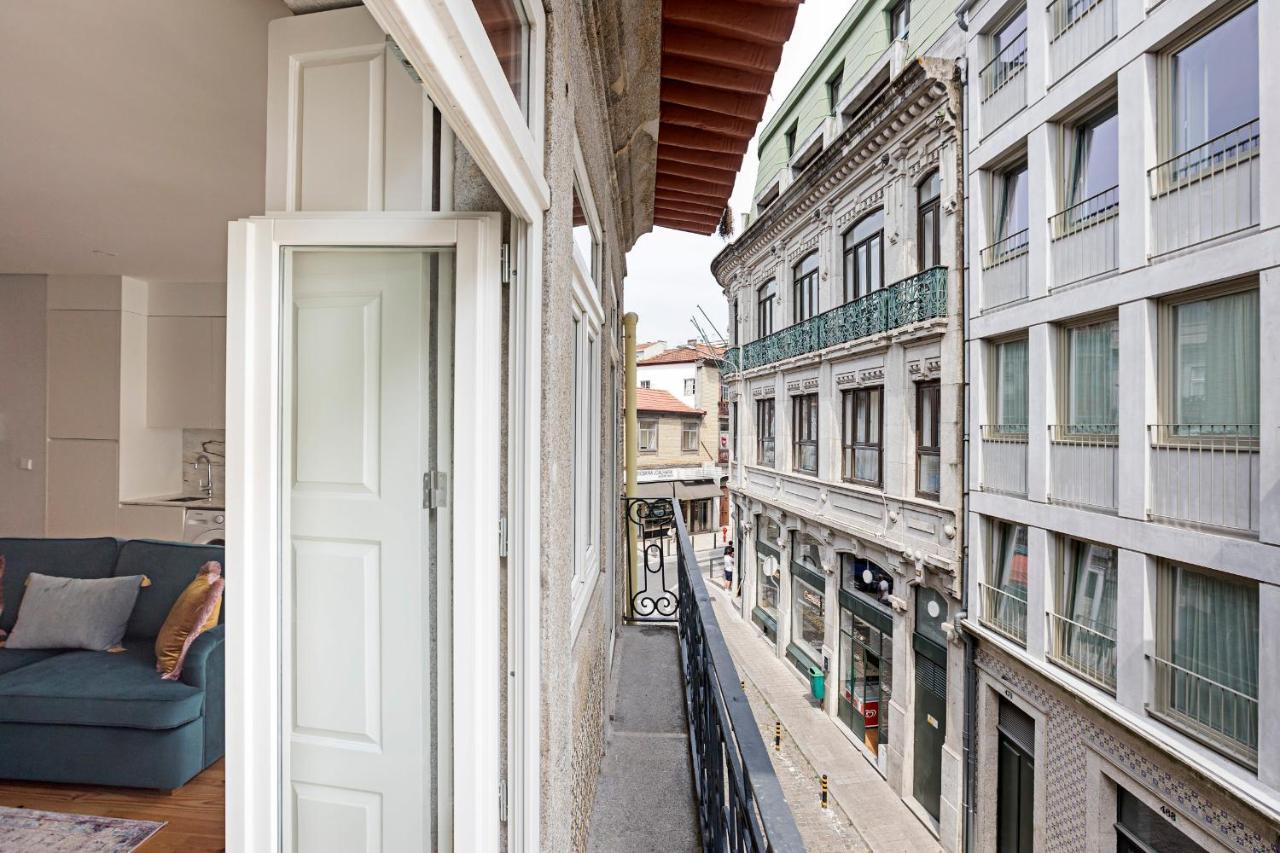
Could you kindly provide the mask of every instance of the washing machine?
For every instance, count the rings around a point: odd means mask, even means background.
[[[184,541],[189,543],[225,545],[225,517],[224,510],[187,509],[185,513],[184,528]]]

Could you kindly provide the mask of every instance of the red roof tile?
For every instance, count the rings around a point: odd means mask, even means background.
[[[704,411],[687,406],[666,390],[639,388],[636,390],[637,400],[637,411],[679,414],[691,414],[702,415]]]
[[[703,345],[705,344],[696,344],[671,348],[649,358],[642,359],[637,362],[638,366],[660,364],[683,363],[722,357],[725,348]]]

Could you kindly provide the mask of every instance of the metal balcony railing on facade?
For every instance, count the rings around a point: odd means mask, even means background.
[[[1052,82],[1060,79],[1115,38],[1117,34],[1116,11],[1117,0],[1054,0],[1047,7],[1051,36],[1049,48]]]
[[[1249,685],[1247,691],[1233,688],[1160,656],[1149,656],[1155,668],[1154,702],[1149,708],[1150,712],[1167,723],[1253,767],[1257,765],[1258,729],[1258,708],[1257,685]]]
[[[1150,168],[1148,175],[1152,202],[1152,255],[1159,255],[1244,230],[1259,223],[1260,191],[1260,121],[1255,119]]]
[[[1260,465],[1259,428],[1258,424],[1165,424],[1149,426],[1151,483],[1149,517],[1164,523],[1257,535],[1259,527]]]
[[[1027,493],[1027,458],[1028,438],[1026,424],[980,425],[982,460],[980,484],[983,491],[994,492],[1024,497]]]
[[[1049,500],[1055,503],[1110,512],[1115,512],[1118,507],[1118,426],[1114,424],[1063,424],[1050,426],[1050,467]]]
[[[981,124],[984,137],[1002,125],[1026,106],[1027,98],[1026,71],[1028,60],[1027,34],[1025,30],[1018,34],[980,71],[981,95]]]
[[[1052,273],[1051,288],[1073,283],[1116,270],[1118,266],[1119,187],[1115,186],[1075,204],[1050,218]]]
[[[947,312],[947,268],[939,265],[747,344],[726,354],[726,362],[732,362],[737,370],[749,370],[916,323],[945,316]]]
[[[983,249],[980,254],[982,269],[982,306],[984,310],[1001,306],[1027,298],[1028,291],[1029,271],[1029,229],[1022,229]]]
[[[990,584],[980,581],[978,584],[981,595],[981,610],[980,621],[984,624],[1020,644],[1025,645],[1027,634],[1027,600]]]
[[[1048,615],[1049,621],[1049,657],[1060,665],[1108,692],[1114,693],[1116,688],[1116,640],[1114,627],[1083,624],[1051,611]]]
[[[674,622],[678,629],[686,713],[703,851],[754,853],[803,853],[805,846],[787,804],[718,621],[676,499],[625,498],[626,520],[635,532],[640,558],[628,566],[626,612],[630,622]],[[669,541],[674,540],[675,567],[668,566]]]

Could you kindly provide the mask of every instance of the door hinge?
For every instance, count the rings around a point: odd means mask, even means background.
[[[431,471],[423,474],[423,508],[428,509],[442,508],[448,505],[448,475],[444,472]]]
[[[505,779],[499,781],[498,792],[498,805],[500,822],[505,823],[508,821],[508,807],[507,784]]]
[[[505,243],[501,245],[500,253],[501,275],[501,282],[505,284],[511,283],[514,273],[512,265],[511,252],[509,243]]]
[[[498,551],[500,557],[508,557],[508,526],[505,516],[500,516],[498,524]]]

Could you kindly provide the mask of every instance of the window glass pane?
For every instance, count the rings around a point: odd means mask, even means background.
[[[598,278],[599,240],[595,233],[594,227],[588,218],[582,205],[577,181],[575,180],[573,188],[573,220],[572,237],[576,250],[585,264],[593,280]]]
[[[1002,432],[1025,433],[1027,426],[1028,399],[1027,394],[1028,369],[1026,340],[1004,342],[997,346],[997,425]]]
[[[983,619],[1015,639],[1025,641],[1027,613],[1027,530],[1025,526],[996,521],[993,525],[992,548],[988,583],[990,587],[983,595]]]
[[[883,230],[884,215],[883,210],[879,210],[874,213],[860,220],[854,227],[850,235],[846,237],[846,242],[858,243],[875,233]]]
[[[815,660],[821,660],[821,651],[824,635],[824,619],[823,615],[824,593],[796,577],[793,577],[792,616],[792,640],[809,654]]]
[[[1259,419],[1259,393],[1260,337],[1257,290],[1253,290],[1174,306],[1175,419],[1181,434],[1240,434],[1256,436]]]
[[[779,570],[778,559],[771,554],[757,551],[757,606],[776,620],[778,616]]]
[[[999,55],[1002,50],[1018,38],[1026,29],[1026,12],[1024,8],[1012,19],[995,33],[992,40],[993,56]]]
[[[919,185],[918,192],[918,204],[923,205],[932,200],[937,199],[940,195],[940,172],[935,170],[928,178]]]
[[[1133,840],[1145,845],[1147,849],[1161,853],[1205,853],[1204,849],[1186,837],[1164,818],[1137,798],[1122,788],[1117,788],[1117,798],[1119,851],[1143,851],[1139,847],[1132,845]]]
[[[518,103],[524,110],[526,86],[528,26],[519,0],[472,0],[508,83]]]
[[[1026,165],[1003,174],[1001,184],[1000,206],[996,231],[997,240],[1003,240],[1028,228],[1028,186]]]
[[[1119,377],[1118,323],[1115,319],[1073,328],[1068,331],[1068,422],[1073,432],[1113,433],[1117,430]]]
[[[1257,118],[1259,114],[1258,29],[1258,6],[1253,4],[1173,56],[1173,153],[1185,152]]]
[[[1072,165],[1073,169],[1069,207],[1082,202],[1118,185],[1118,115],[1115,108],[1078,128],[1075,134],[1075,149]]]

